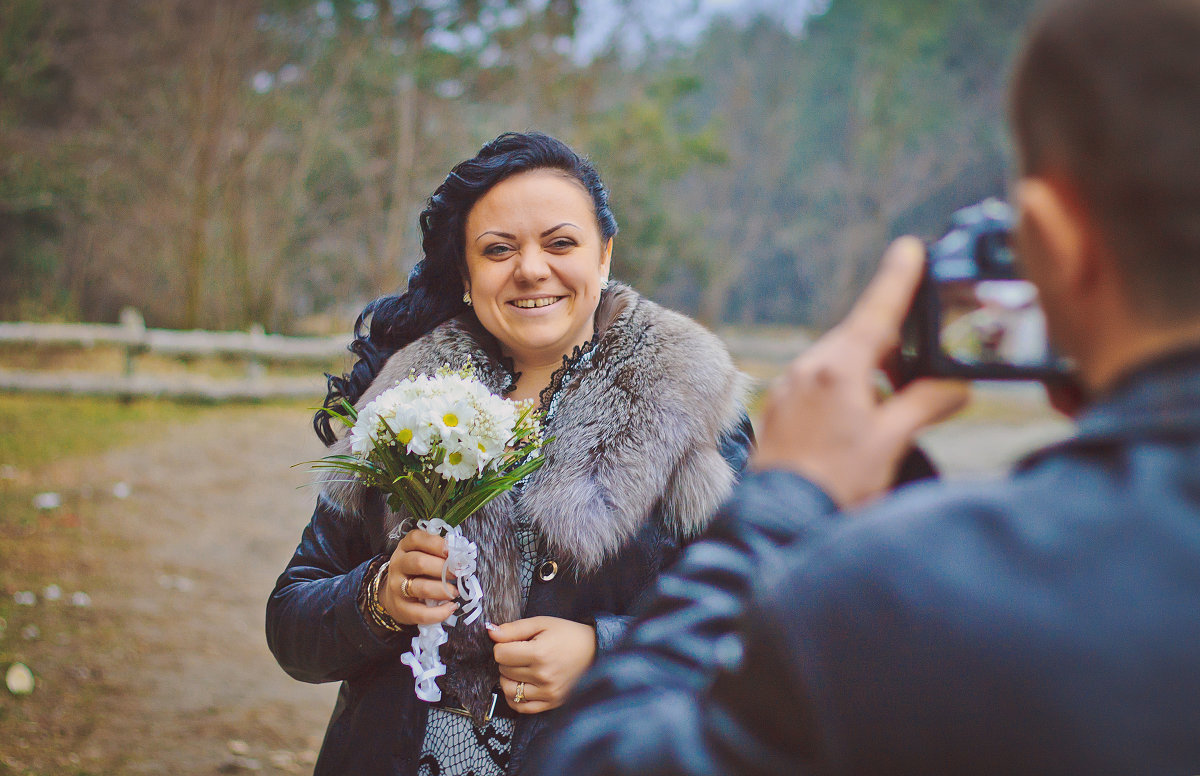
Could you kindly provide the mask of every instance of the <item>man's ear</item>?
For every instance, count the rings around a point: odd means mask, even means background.
[[[1016,197],[1020,222],[1018,234],[1019,248],[1026,257],[1026,270],[1032,279],[1048,283],[1060,289],[1068,289],[1077,293],[1094,283],[1097,269],[1094,237],[1087,228],[1087,217],[1084,209],[1070,187],[1054,180],[1040,177],[1026,177],[1017,184]]]

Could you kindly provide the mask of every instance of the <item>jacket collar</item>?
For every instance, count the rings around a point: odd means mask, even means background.
[[[1158,357],[1129,371],[1079,417],[1075,434],[1066,440],[1035,452],[1021,461],[1020,468],[1025,468],[1057,450],[1101,445],[1138,439],[1200,434],[1200,346],[1193,345]]]

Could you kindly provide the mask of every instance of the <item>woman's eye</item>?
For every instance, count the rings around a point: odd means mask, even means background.
[[[575,246],[576,242],[568,238],[558,238],[551,242],[550,247],[559,250],[565,250]]]
[[[510,246],[503,244],[494,244],[487,247],[484,251],[484,255],[491,257],[495,257],[502,256],[511,251]]]

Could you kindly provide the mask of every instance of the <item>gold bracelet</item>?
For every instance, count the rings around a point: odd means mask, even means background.
[[[381,627],[394,632],[403,632],[407,629],[391,616],[382,605],[379,599],[378,591],[381,581],[386,575],[390,560],[383,563],[371,582],[368,591],[368,608],[372,620]]]

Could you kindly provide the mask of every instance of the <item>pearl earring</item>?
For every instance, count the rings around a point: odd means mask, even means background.
[[[467,306],[472,306],[472,299],[469,290],[463,293],[462,300]]]

